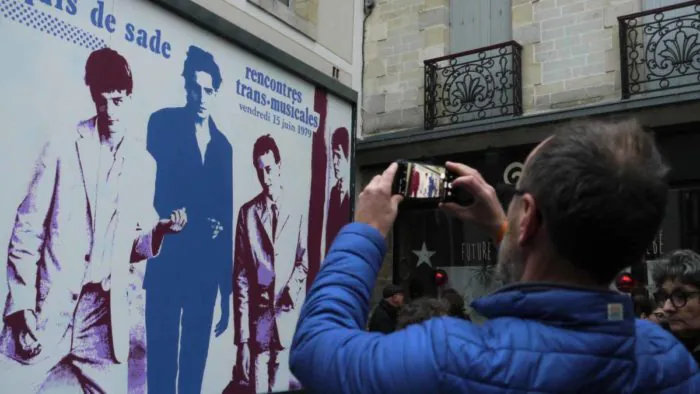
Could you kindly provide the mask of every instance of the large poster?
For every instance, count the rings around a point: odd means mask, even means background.
[[[352,105],[143,0],[0,0],[0,85],[4,94],[0,151],[0,262],[0,297],[4,302],[0,336],[0,379],[3,392],[172,393],[244,393],[285,391],[299,387],[288,367],[289,349],[296,321],[308,287],[338,229],[348,221]]]

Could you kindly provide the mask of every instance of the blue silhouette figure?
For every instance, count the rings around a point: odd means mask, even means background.
[[[147,148],[157,162],[155,208],[161,215],[184,207],[188,216],[187,227],[179,236],[164,244],[160,256],[148,262],[144,283],[146,291],[147,367],[147,380],[150,393],[175,393],[175,383],[177,375],[177,392],[181,394],[200,393],[207,356],[218,289],[221,296],[221,318],[215,328],[216,337],[224,333],[229,323],[232,268],[233,185],[232,147],[217,127],[209,112],[211,104],[222,82],[220,70],[211,54],[195,46],[189,46],[182,74],[188,102],[184,107],[160,109],[151,115],[148,126]]]
[[[437,187],[436,182],[434,176],[429,176],[428,196],[432,198],[433,197],[437,197]]]

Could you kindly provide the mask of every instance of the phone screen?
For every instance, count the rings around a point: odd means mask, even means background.
[[[409,163],[406,174],[407,180],[407,192],[406,197],[420,199],[434,199],[441,198],[444,194],[444,182],[446,171],[444,167],[419,163]]]

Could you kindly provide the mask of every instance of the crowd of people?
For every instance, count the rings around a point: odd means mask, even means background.
[[[305,300],[291,347],[290,368],[299,381],[313,393],[500,393],[504,392],[651,393],[700,393],[700,373],[693,355],[698,348],[694,333],[700,325],[699,259],[693,252],[679,251],[654,275],[659,289],[654,298],[662,314],[648,307],[649,318],[664,321],[668,329],[646,319],[637,319],[633,298],[610,289],[610,284],[623,269],[641,261],[665,217],[669,187],[666,178],[669,170],[652,137],[636,121],[580,121],[561,125],[529,154],[506,209],[477,169],[457,163],[446,162],[446,168],[457,176],[452,185],[474,196],[473,205],[443,204],[442,208],[458,218],[476,224],[488,233],[498,247],[497,271],[505,286],[493,293],[475,300],[469,307],[487,320],[480,324],[448,315],[451,305],[445,296],[437,300],[416,300],[414,305],[395,312],[398,329],[390,333],[366,331],[371,294],[387,250],[386,237],[395,221],[402,197],[391,192],[397,165],[392,164],[366,186],[357,199],[354,222],[344,227],[336,238]],[[387,298],[404,298],[397,291]],[[424,320],[414,318],[416,314],[427,316]]]
[[[383,297],[373,310],[369,319],[368,330],[387,334],[406,327],[412,324],[417,324],[434,317],[449,316],[467,320],[471,320],[466,310],[463,297],[455,290],[450,288],[443,290],[439,298],[424,296],[417,297],[405,304],[405,292],[401,287],[393,284],[386,286],[383,290]]]

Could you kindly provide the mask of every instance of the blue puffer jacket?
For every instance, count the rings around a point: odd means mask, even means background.
[[[614,293],[541,284],[525,284],[507,288],[477,301],[472,307],[490,319],[482,326],[451,318],[437,318],[388,335],[364,331],[371,292],[385,252],[385,243],[378,231],[368,226],[355,223],[345,227],[337,237],[307,297],[292,344],[290,365],[293,373],[310,392],[322,394],[345,393],[369,394],[500,393],[700,393],[700,377],[696,363],[682,345],[660,327],[645,321],[634,321],[630,298]]]

